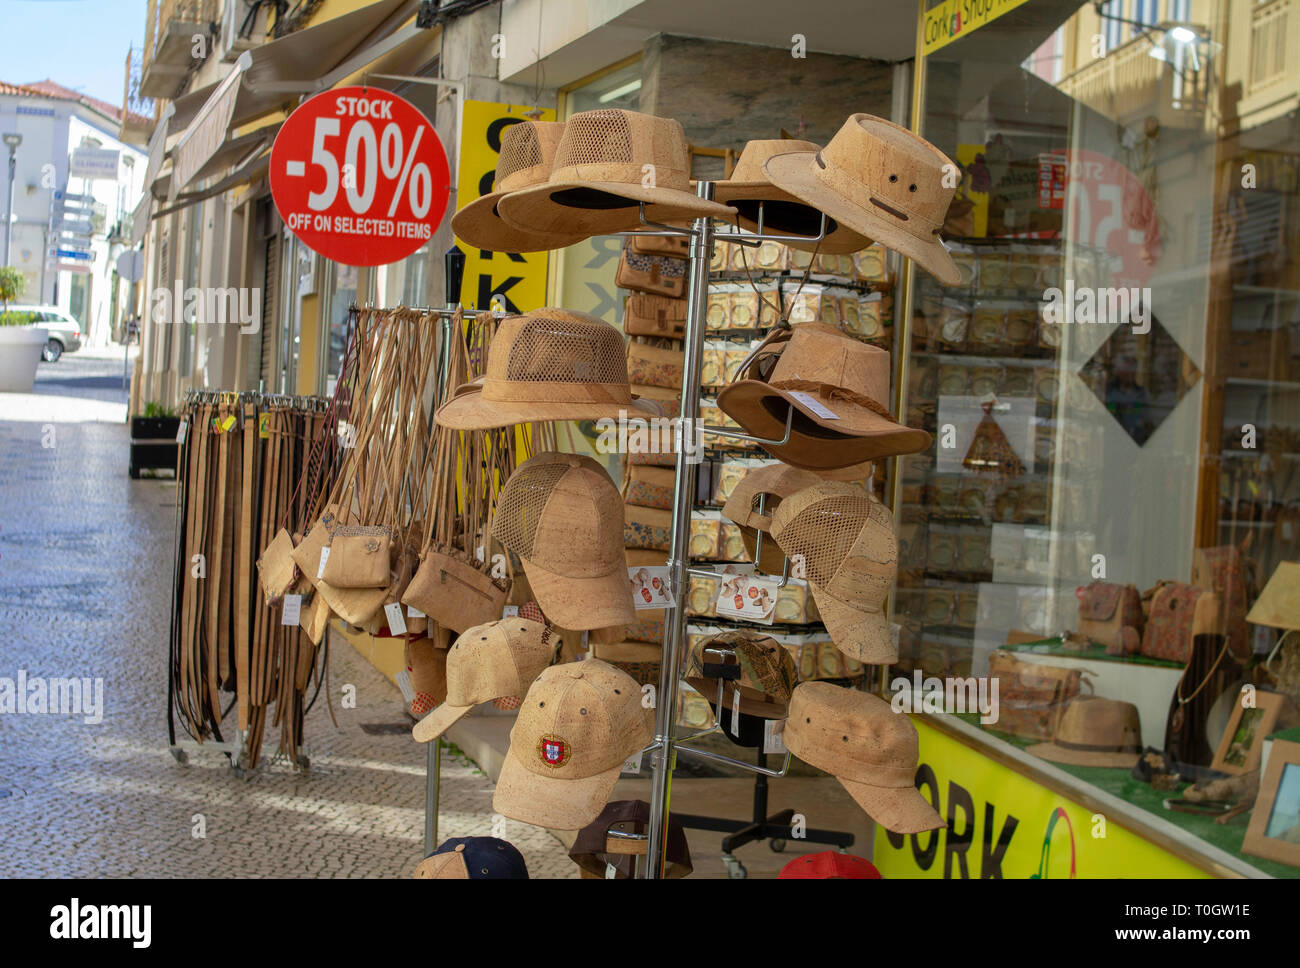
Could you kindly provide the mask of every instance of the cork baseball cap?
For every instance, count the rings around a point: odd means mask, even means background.
[[[539,606],[554,625],[577,631],[631,624],[635,620],[624,547],[624,507],[618,490],[606,471],[594,460],[586,456],[545,452],[519,465],[501,490],[492,524],[493,536],[523,561],[525,574]]]
[[[795,687],[783,736],[789,752],[805,762],[834,776],[868,815],[888,830],[901,834],[915,833],[947,826],[913,784],[919,758],[919,743],[916,729],[905,714],[894,711],[889,703],[876,696],[820,681],[807,681]]]
[[[687,683],[713,704],[717,702],[719,682],[723,685],[723,709],[731,710],[738,690],[740,713],[765,719],[784,719],[798,675],[793,659],[789,652],[771,637],[749,629],[736,629],[710,636],[697,642],[689,654],[685,676]],[[718,647],[733,650],[731,655],[720,655],[707,650]]]
[[[889,664],[899,659],[882,606],[896,577],[898,554],[892,516],[889,511],[860,485],[825,480],[784,500],[773,515],[770,533],[786,556],[801,561],[824,624],[840,651],[866,664]]]
[[[781,463],[777,463],[752,470],[737,482],[722,510],[723,516],[732,521],[739,527],[747,554],[752,561],[756,549],[758,532],[770,532],[773,513],[782,500],[823,480],[817,474]],[[765,539],[758,568],[769,574],[782,573],[784,555],[774,542]],[[760,497],[765,497],[764,513],[759,514]]]
[[[653,709],[643,708],[641,689],[631,677],[602,660],[589,659],[550,667],[541,673],[528,690],[511,733],[509,748],[494,792],[493,809],[512,819],[558,830],[580,830],[595,820],[609,800],[624,762],[650,744]]]
[[[476,705],[505,697],[522,696],[540,672],[548,666],[554,657],[559,641],[543,623],[513,616],[473,627],[460,635],[446,653],[446,700],[414,726],[412,733],[417,742],[428,742],[441,735]]]
[[[449,838],[418,865],[414,876],[418,879],[528,879],[526,864],[521,852],[507,841],[490,837]]]

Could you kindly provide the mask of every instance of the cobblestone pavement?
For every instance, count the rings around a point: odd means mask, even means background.
[[[32,395],[0,395],[0,627],[0,677],[53,676],[103,678],[103,718],[93,725],[68,715],[0,714],[0,876],[239,876],[408,877],[422,854],[425,749],[403,733],[371,735],[361,725],[403,722],[399,691],[338,637],[332,649],[331,680],[339,726],[333,724],[322,700],[307,716],[306,738],[311,767],[305,774],[282,762],[269,762],[244,779],[232,774],[223,755],[200,749],[182,766],[167,753],[166,712],[168,619],[175,489],[169,481],[128,479],[128,428],[121,422],[62,422],[80,413],[92,421],[103,405],[121,405],[120,354],[68,354],[56,365],[43,364]],[[471,765],[444,754],[440,837],[491,834],[491,783]],[[554,836],[540,829],[507,821],[504,836],[520,847],[534,877],[574,877],[577,871]],[[336,699],[344,683],[356,685],[357,709],[340,709]],[[278,743],[278,729],[270,727],[264,747],[270,757]],[[205,837],[193,836],[202,818]]]

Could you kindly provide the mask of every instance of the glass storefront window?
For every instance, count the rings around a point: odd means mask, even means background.
[[[1226,1],[1176,5],[1135,4],[1025,5],[931,52],[924,61],[919,132],[953,159],[958,192],[942,231],[964,280],[947,288],[918,268],[911,288],[906,393],[908,422],[935,434],[931,451],[902,461],[897,503],[901,553],[893,620],[901,627],[899,669],[937,676],[984,676],[1014,660],[1086,671],[1096,695],[1136,707],[1142,747],[1179,751],[1193,767],[1209,767],[1240,682],[1261,679],[1251,670],[1276,633],[1244,622],[1252,596],[1281,561],[1300,557],[1300,274],[1293,259],[1299,213],[1295,128],[1251,94],[1262,72],[1246,45],[1229,46],[1214,31],[1226,19]],[[1205,677],[1192,628],[1227,636],[1229,661],[1209,682],[1213,695],[1187,726],[1170,709],[1185,666],[1189,693]],[[1201,610],[1170,632],[1159,615],[1161,582],[1218,590],[1220,619]],[[1109,596],[1128,603],[1132,586],[1133,634],[1103,643]],[[1025,747],[1031,740],[1003,700],[1004,721],[988,731]],[[1257,48],[1268,26],[1267,3],[1250,7]],[[1269,83],[1297,92],[1300,75],[1278,71]]]

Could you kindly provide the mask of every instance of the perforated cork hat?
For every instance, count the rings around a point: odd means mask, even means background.
[[[783,736],[787,749],[801,760],[834,776],[856,801],[876,822],[895,833],[910,834],[947,826],[913,784],[919,758],[919,743],[916,729],[905,714],[893,711],[889,703],[873,695],[820,681],[802,682],[793,692]]]
[[[789,408],[795,409],[789,442],[781,445],[764,444],[765,451],[795,467],[821,472],[891,456],[921,452],[931,444],[930,434],[895,422],[889,410],[891,365],[889,352],[845,335],[831,325],[814,322],[772,332],[740,366],[731,383],[718,393],[718,406],[750,433],[769,439],[783,438]]]
[[[525,121],[510,125],[501,136],[501,148],[495,173],[494,190],[466,204],[452,219],[452,229],[456,236],[468,244],[480,249],[511,253],[541,251],[570,245],[582,240],[580,236],[529,233],[509,225],[500,218],[497,205],[504,195],[547,182],[565,125],[561,122]]]
[[[821,479],[816,474],[780,463],[755,469],[748,473],[736,484],[722,510],[722,514],[739,527],[747,554],[752,559],[756,551],[758,532],[770,532],[773,513],[783,500],[804,489],[819,483]],[[769,574],[780,574],[783,569],[785,555],[769,536],[764,539],[759,569]],[[759,512],[760,498],[764,498],[763,504],[764,512]]]
[[[714,200],[731,205],[739,212],[738,224],[751,231],[758,231],[757,220],[761,201],[764,231],[815,238],[820,234],[822,213],[774,184],[762,170],[767,159],[777,154],[797,152],[817,152],[821,148],[813,142],[792,139],[750,140],[742,151],[729,179],[716,182]],[[788,246],[805,251],[817,251],[832,254],[847,254],[866,248],[873,241],[827,216],[826,238],[816,242],[785,242]]]
[[[556,625],[569,630],[588,630],[631,624],[635,619],[624,546],[624,506],[618,490],[606,471],[589,456],[545,452],[519,465],[501,490],[492,523],[492,535],[522,560],[526,577],[542,611]]]
[[[574,114],[567,122],[546,184],[512,193],[498,201],[499,214],[508,224],[535,234],[594,236],[641,228],[639,203],[647,202],[647,219],[660,222],[703,217],[725,218],[737,214],[733,208],[698,198],[691,188],[688,145],[681,125],[677,121],[624,110],[602,109]]]
[[[740,714],[774,720],[785,717],[791,694],[798,679],[798,673],[791,654],[773,638],[749,629],[737,629],[710,636],[698,642],[689,653],[685,675],[686,681],[714,706],[717,702],[719,681],[722,683],[722,708],[733,710],[738,691]],[[709,651],[718,647],[731,650],[730,656]]]
[[[493,797],[493,810],[516,820],[558,830],[580,830],[595,820],[609,799],[625,761],[649,745],[654,711],[642,706],[640,686],[627,674],[596,658],[546,668],[530,687],[510,735],[510,744]]]
[[[762,169],[772,183],[845,226],[907,256],[946,285],[958,285],[962,277],[939,235],[957,186],[956,166],[937,148],[909,130],[884,119],[865,114],[853,114],[823,150],[783,153],[768,158]]]
[[[553,660],[559,641],[543,623],[513,616],[470,628],[459,636],[447,652],[446,663],[447,699],[412,728],[415,741],[429,742],[442,734],[477,704],[507,697],[522,696],[536,677]]]
[[[455,395],[435,413],[437,424],[455,429],[489,429],[521,423],[561,420],[619,419],[620,414],[641,417],[662,415],[658,403],[638,398],[630,390],[623,337],[612,325],[594,316],[562,309],[545,308],[503,320],[489,346],[487,367],[483,377],[457,388]]]
[[[890,512],[861,486],[844,482],[823,481],[784,500],[773,515],[771,535],[785,554],[801,563],[827,630],[840,651],[866,664],[885,664],[897,661],[898,657],[883,610],[884,602],[895,579],[897,567],[897,541]]]

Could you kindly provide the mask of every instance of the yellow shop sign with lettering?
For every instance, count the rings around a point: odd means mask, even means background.
[[[928,55],[957,39],[967,35],[1011,10],[1024,4],[1028,0],[945,0],[937,6],[925,12],[923,30],[923,54]]]
[[[920,740],[918,783],[922,794],[947,822],[947,828],[903,837],[877,825],[873,861],[886,878],[1012,878],[1016,879],[1125,878],[1203,878],[1211,875],[1129,831],[1107,816],[1093,812],[987,757],[913,716]]]

